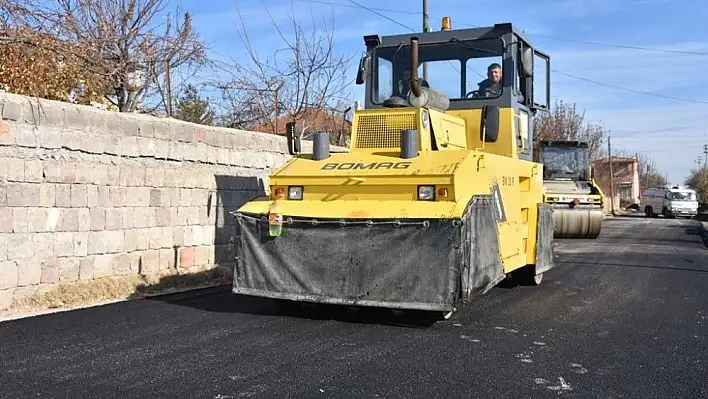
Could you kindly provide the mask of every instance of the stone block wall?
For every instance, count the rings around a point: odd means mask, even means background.
[[[87,107],[0,93],[0,276],[0,310],[12,301],[50,289],[58,283],[80,281],[116,276],[162,274],[208,268],[216,264],[230,266],[232,257],[233,221],[228,213],[253,197],[267,193],[267,173],[289,159],[285,139],[274,135],[203,126],[175,120],[109,112]],[[304,151],[312,148],[304,142]]]

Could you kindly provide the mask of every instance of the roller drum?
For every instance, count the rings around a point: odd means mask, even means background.
[[[563,209],[555,208],[553,213],[554,229],[554,237],[559,238],[597,238],[601,231],[601,226],[603,219],[603,212],[601,208],[595,209],[571,209],[567,208]]]

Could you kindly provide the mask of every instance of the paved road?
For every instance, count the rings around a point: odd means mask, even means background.
[[[426,328],[360,322],[355,315],[332,320],[330,308],[321,308],[313,319],[279,314],[272,302],[238,299],[224,292],[162,300],[147,300],[0,323],[0,385],[3,397],[166,397],[170,398],[307,397],[321,398],[500,397],[696,398],[708,396],[708,254],[698,234],[697,222],[682,220],[620,218],[607,222],[601,237],[595,241],[564,241],[558,243],[559,268],[548,274],[542,287],[497,288],[449,320]],[[365,312],[369,317],[384,317],[377,313]]]

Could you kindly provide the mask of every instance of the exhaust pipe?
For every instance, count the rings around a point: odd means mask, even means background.
[[[419,64],[418,59],[419,52],[418,51],[418,37],[411,37],[411,81],[410,83],[412,92],[415,97],[421,97],[421,92],[420,83],[418,80],[417,72]]]
[[[404,159],[410,159],[415,158],[418,154],[418,132],[415,128],[411,130],[402,130],[401,135],[401,148],[400,157]]]
[[[411,105],[418,108],[427,107],[434,108],[443,111],[448,110],[450,101],[448,97],[429,88],[422,88],[419,80],[417,74],[419,63],[419,58],[418,37],[412,37],[411,40],[411,81],[410,79],[411,92],[409,93],[408,100]]]
[[[330,141],[328,132],[316,132],[313,136],[313,149],[312,160],[318,161],[326,159],[330,156]]]

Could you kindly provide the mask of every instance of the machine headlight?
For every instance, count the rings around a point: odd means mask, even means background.
[[[418,186],[418,199],[420,200],[431,201],[435,200],[435,186],[431,185],[425,185],[421,186]]]
[[[303,198],[303,187],[297,186],[290,186],[288,192],[288,199],[291,200],[302,200]]]

